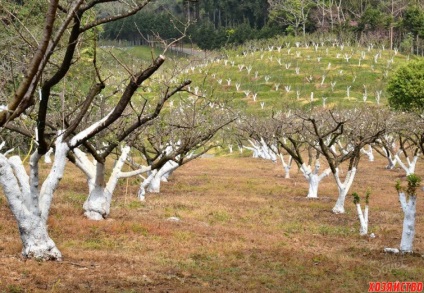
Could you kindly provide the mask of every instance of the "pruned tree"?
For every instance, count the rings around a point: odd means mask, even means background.
[[[396,187],[399,196],[399,200],[404,216],[402,234],[400,246],[400,249],[394,248],[385,248],[385,252],[399,253],[399,251],[402,253],[413,253],[413,243],[415,235],[416,202],[417,200],[417,192],[420,184],[421,178],[414,174],[407,175],[407,188],[402,187],[400,181],[397,182]]]
[[[319,184],[324,178],[330,174],[330,168],[325,169],[320,175],[320,170],[321,166],[319,158],[320,158],[320,153],[309,144],[309,137],[303,133],[303,119],[300,119],[298,115],[295,113],[290,115],[280,115],[280,117],[273,116],[273,119],[276,124],[275,131],[273,135],[278,142],[279,147],[285,150],[296,163],[305,178],[309,184],[309,188],[307,198],[318,198],[318,192]]]
[[[74,57],[85,34],[102,24],[126,17],[135,14],[146,6],[151,0],[135,1],[127,2],[119,13],[94,19],[90,16],[98,7],[107,2],[121,2],[117,0],[76,0],[63,3],[58,0],[50,0],[48,4],[43,8],[45,12],[45,21],[32,28],[24,27],[25,34],[17,30],[18,26],[13,24],[21,21],[15,17],[12,11],[6,11],[8,15],[8,20],[1,23],[6,30],[16,31],[17,35],[21,36],[20,43],[24,46],[29,46],[25,62],[23,78],[18,70],[10,77],[15,85],[8,99],[1,109],[0,116],[0,127],[20,116],[26,110],[35,104],[34,94],[39,87],[41,92],[40,103],[39,132],[43,135],[44,129],[43,120],[46,112],[42,110],[48,102],[51,95],[51,89],[65,77],[74,61]],[[33,35],[31,30],[37,30],[41,36]]]
[[[400,252],[413,252],[413,242],[415,234],[415,220],[416,208],[417,192],[421,179],[416,174],[411,174],[407,176],[408,185],[405,191],[401,186],[399,181],[396,186],[399,195],[399,199],[404,215],[404,220],[403,225],[402,236],[400,246]]]
[[[181,98],[180,103],[180,107],[171,108],[165,113],[147,131],[140,134],[134,134],[129,143],[133,148],[138,150],[144,160],[144,164],[150,166],[160,165],[160,168],[152,168],[152,170],[140,185],[139,198],[143,199],[146,192],[159,193],[161,182],[167,181],[169,176],[179,167],[199,157],[210,150],[220,145],[220,143],[217,139],[218,133],[222,131],[233,122],[237,118],[237,114],[233,112],[222,103],[222,107],[211,109],[209,105],[211,101],[206,97],[193,95],[186,98]],[[136,163],[133,160],[132,165],[137,168],[142,164]]]
[[[316,111],[308,115],[302,116],[305,133],[311,137],[309,144],[322,154],[326,160],[336,182],[338,189],[338,199],[332,211],[337,214],[345,212],[344,205],[346,197],[355,177],[361,156],[361,149],[366,145],[372,143],[385,133],[387,111],[376,109],[372,111],[369,109],[360,109],[362,110],[332,111]],[[340,171],[341,164],[348,161],[348,169],[343,182]],[[336,152],[333,147],[339,145],[340,151]]]
[[[132,98],[143,82],[152,76],[166,60],[163,54],[154,59],[151,64],[134,72],[114,100],[112,110],[83,127],[78,126],[90,114],[90,110],[102,91],[107,87],[107,82],[102,78],[97,65],[95,50],[92,62],[93,77],[91,86],[85,92],[81,101],[74,109],[67,122],[56,127],[49,124],[49,115],[55,115],[53,91],[67,75],[72,66],[80,60],[77,55],[78,47],[89,30],[103,23],[126,17],[142,9],[149,1],[133,1],[123,4],[127,7],[118,14],[94,19],[88,16],[96,7],[111,0],[96,0],[90,1],[78,0],[61,3],[57,0],[51,0],[46,7],[46,18],[43,24],[42,35],[36,46],[31,46],[29,51],[27,69],[22,78],[18,75],[14,76],[17,86],[10,93],[10,98],[0,111],[0,126],[12,128],[21,133],[32,137],[31,131],[20,126],[20,122],[25,120],[29,115],[36,117],[36,128],[35,141],[37,146],[30,158],[30,171],[27,175],[22,160],[17,156],[8,157],[0,154],[0,182],[12,212],[17,221],[23,245],[22,253],[24,257],[42,259],[61,259],[61,254],[48,234],[47,221],[54,193],[63,175],[67,157],[71,151],[97,135],[121,118]],[[48,175],[41,185],[39,177],[39,160],[53,146],[55,150],[54,162]],[[35,92],[39,87],[39,96],[35,99]],[[62,95],[62,100],[66,101],[66,95]],[[4,21],[2,25],[9,26]],[[23,116],[24,111],[28,116]]]
[[[372,145],[373,149],[379,154],[384,157],[388,160],[388,163],[385,168],[390,170],[394,169],[397,163],[397,161],[395,157],[397,150],[397,145],[396,141],[397,135],[386,133],[378,139],[377,139],[375,144]]]
[[[360,222],[360,236],[364,236],[368,234],[368,225],[369,205],[369,201],[370,191],[367,191],[365,197],[365,205],[363,213],[362,210],[360,202],[360,197],[355,191],[352,195],[354,198],[353,202],[355,205],[357,210],[358,218]]]
[[[397,137],[398,150],[395,153],[394,157],[396,161],[405,172],[407,175],[414,174],[419,158],[424,152],[424,117],[420,114],[415,113],[401,113],[396,116],[395,123],[397,126],[395,130]]]
[[[156,104],[147,106],[148,101],[146,99],[141,110],[137,110],[134,105],[126,111],[125,119],[121,119],[120,123],[115,123],[114,127],[109,127],[107,137],[102,137],[103,143],[87,141],[83,144],[89,154],[93,157],[94,161],[90,161],[82,151],[74,148],[75,160],[72,160],[78,168],[80,168],[86,176],[89,188],[89,194],[83,206],[85,214],[89,219],[96,220],[100,220],[105,218],[109,215],[112,196],[117,183],[120,178],[126,178],[144,173],[160,167],[164,163],[155,164],[148,166],[141,166],[138,170],[134,170],[129,172],[123,172],[122,169],[126,161],[130,151],[130,146],[124,145],[125,141],[133,132],[137,131],[141,128],[149,127],[151,121],[157,118],[165,104],[169,99],[177,93],[183,91],[190,81],[185,81],[173,89],[168,86],[166,86]],[[107,183],[105,182],[106,160],[117,148],[120,144],[122,145],[120,154]]]

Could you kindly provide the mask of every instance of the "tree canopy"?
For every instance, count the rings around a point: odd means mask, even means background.
[[[400,67],[391,78],[388,85],[388,91],[390,95],[389,100],[390,106],[395,109],[404,111],[417,110],[421,111],[424,110],[424,59],[419,61],[413,61],[404,66]]]

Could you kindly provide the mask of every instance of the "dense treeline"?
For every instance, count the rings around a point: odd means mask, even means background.
[[[246,0],[242,1],[230,0],[190,0],[170,1],[163,0],[155,2],[146,10],[139,14],[124,20],[107,24],[104,28],[103,38],[110,39],[126,40],[138,43],[148,36],[158,35],[165,39],[174,38],[180,35],[185,23],[189,21],[191,25],[188,30],[189,39],[203,49],[215,49],[230,44],[238,44],[250,39],[260,39],[282,34],[303,35],[314,33],[323,36],[331,36],[339,40],[364,44],[377,42],[389,48],[397,48],[405,52],[424,54],[424,2],[420,0],[359,0]],[[99,13],[107,13],[108,9],[120,9],[116,5],[112,8],[106,5]]]

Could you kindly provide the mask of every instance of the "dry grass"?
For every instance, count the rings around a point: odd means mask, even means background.
[[[404,174],[399,170],[389,171],[384,169],[385,161],[380,158],[374,164],[363,160],[352,190],[364,194],[368,186],[373,190],[370,207],[370,230],[378,236],[374,239],[361,238],[358,231],[359,225],[351,198],[346,201],[347,214],[335,215],[330,212],[336,198],[336,189],[332,178],[326,178],[320,188],[320,200],[306,200],[307,184],[300,174],[292,173],[293,179],[284,179],[281,167],[270,162],[248,158],[219,157],[197,160],[182,168],[173,175],[171,182],[163,184],[161,195],[148,195],[146,204],[136,201],[137,183],[123,181],[118,187],[112,208],[111,219],[100,222],[89,221],[83,218],[81,208],[87,189],[84,178],[70,165],[56,195],[49,222],[50,233],[65,257],[64,262],[50,262],[24,261],[19,256],[21,246],[14,219],[9,210],[5,198],[0,196],[0,291],[12,292],[37,291],[64,292],[248,292],[365,292],[369,281],[421,281],[424,274],[423,258],[419,256],[395,256],[382,253],[384,246],[395,247],[399,245],[403,219],[393,182]],[[421,191],[418,200],[415,247],[418,252],[424,253],[424,206]],[[165,219],[172,216],[180,217],[181,222],[170,222]],[[419,174],[424,174],[420,165]]]

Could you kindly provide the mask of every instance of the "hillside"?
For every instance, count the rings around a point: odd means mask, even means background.
[[[236,51],[227,51],[224,57],[196,66],[192,66],[184,71],[184,75],[194,80],[192,88],[199,87],[201,91],[224,97],[246,107],[251,111],[264,109],[283,110],[288,107],[317,106],[335,107],[333,106],[352,107],[361,103],[374,104],[387,104],[387,98],[385,90],[387,81],[392,71],[409,60],[409,56],[402,55],[395,51],[372,47],[364,48],[332,44],[326,45],[317,44],[285,43],[281,40],[276,40],[274,45],[269,45],[265,49],[243,48]]]

